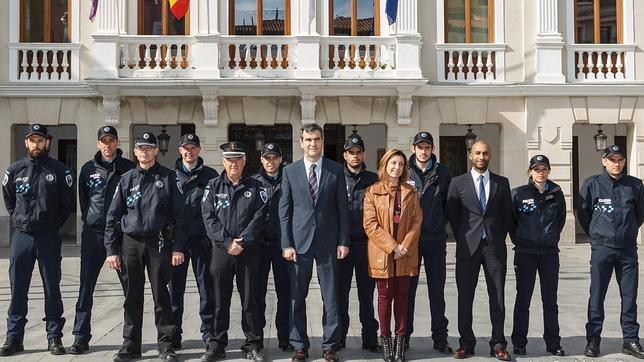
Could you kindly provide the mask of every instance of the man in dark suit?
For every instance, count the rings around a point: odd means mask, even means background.
[[[474,144],[468,156],[472,164],[471,172],[453,178],[449,187],[447,200],[449,221],[457,243],[456,256],[456,278],[458,293],[458,326],[460,337],[460,348],[454,352],[454,358],[461,359],[473,356],[476,341],[472,328],[472,308],[480,269],[482,264],[485,275],[489,299],[490,316],[492,324],[492,336],[490,340],[490,355],[506,362],[511,358],[506,349],[507,343],[504,336],[504,321],[505,317],[504,292],[507,253],[505,239],[512,221],[512,204],[510,187],[507,178],[492,173],[487,169],[491,157],[490,148],[487,142],[480,140]]]
[[[338,297],[337,293],[338,259],[344,259],[349,251],[349,223],[346,187],[343,168],[339,163],[321,157],[324,140],[323,129],[315,123],[302,125],[300,143],[304,153],[304,158],[284,168],[282,178],[282,195],[279,206],[279,215],[282,233],[281,244],[283,256],[289,262],[289,271],[291,295],[290,341],[296,350],[292,357],[292,361],[303,361],[307,358],[310,345],[307,330],[306,300],[312,275],[313,261],[315,260],[322,297],[325,317],[323,321],[323,358],[327,361],[339,361],[335,352],[340,338],[340,329],[337,306]]]

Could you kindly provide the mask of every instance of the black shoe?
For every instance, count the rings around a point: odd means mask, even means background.
[[[290,343],[289,341],[280,341],[279,344],[279,348],[284,352],[294,352],[294,348]]]
[[[631,342],[629,343],[625,343],[623,344],[622,353],[629,355],[630,355],[639,359],[644,359],[644,350],[640,344],[639,342]]]
[[[584,353],[584,355],[588,357],[595,358],[599,356],[600,354],[600,345],[599,341],[595,340],[594,340],[587,343]]]
[[[80,355],[84,353],[86,351],[88,351],[89,347],[88,342],[77,340],[76,339],[70,348],[70,353],[76,355]]]
[[[558,345],[548,346],[545,350],[555,356],[565,356],[565,351],[561,346],[561,345],[556,344]]]
[[[50,338],[48,341],[48,352],[49,350],[52,355],[64,355],[65,353],[65,349],[63,345],[60,337],[56,337],[54,338]]]
[[[526,355],[527,351],[526,350],[526,346],[519,345],[515,345],[514,347],[513,345],[513,352],[515,355],[519,355],[523,356]]]
[[[114,362],[126,362],[141,357],[141,355],[140,351],[134,350],[128,347],[123,346],[114,356],[113,359]]]
[[[158,359],[163,361],[174,362],[178,362],[178,358],[174,350],[170,347],[169,347],[164,348],[159,350]]]
[[[206,350],[206,352],[202,355],[201,360],[203,362],[213,362],[219,360],[225,359],[226,356],[225,349],[220,347],[213,348],[211,347]]]
[[[439,352],[439,353],[446,354],[450,355],[453,354],[453,350],[449,345],[447,341],[446,340],[444,341],[434,342],[433,349]]]
[[[0,356],[10,356],[16,353],[16,352],[20,352],[24,351],[24,347],[22,342],[14,341],[16,340],[6,339],[5,343],[4,344],[0,349]]]
[[[264,355],[260,350],[256,349],[253,349],[246,353],[246,359],[257,362],[264,362],[265,358],[264,359]]]
[[[366,350],[372,353],[381,353],[383,352],[381,344],[380,346],[376,341],[373,342],[363,341],[362,344],[362,349]]]

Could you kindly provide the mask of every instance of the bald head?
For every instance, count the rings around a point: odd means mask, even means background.
[[[490,146],[488,142],[484,140],[480,140],[475,142],[470,151],[469,156],[472,166],[476,171],[480,173],[484,173],[488,169],[488,165],[491,158]]]

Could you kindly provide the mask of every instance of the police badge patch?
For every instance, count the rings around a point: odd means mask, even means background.
[[[252,192],[250,191],[245,191],[243,195],[245,196],[243,197],[250,198],[252,196]]]
[[[9,175],[7,171],[6,170],[3,180],[2,185],[5,186],[6,186],[6,183],[7,185],[9,179]]]
[[[164,186],[163,182],[161,180],[157,180],[155,183],[155,186],[160,189],[162,189]]]
[[[209,188],[206,188],[203,195],[202,199],[202,203],[205,202],[209,193]]]
[[[71,187],[73,183],[73,176],[71,174],[67,174],[65,177],[66,182],[69,188],[70,187]]]
[[[265,188],[261,188],[260,191],[260,196],[263,202],[266,203],[268,199],[268,195],[266,190]]]
[[[52,174],[48,174],[48,176],[47,174],[45,178],[46,180],[46,181],[50,182],[50,183],[54,181],[54,175]]]

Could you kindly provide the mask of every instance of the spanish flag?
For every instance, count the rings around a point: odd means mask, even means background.
[[[189,0],[167,0],[169,1],[170,9],[173,15],[177,20],[181,20],[185,15],[189,8]]]

